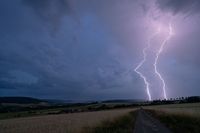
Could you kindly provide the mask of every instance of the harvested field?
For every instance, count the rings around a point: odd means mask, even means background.
[[[14,119],[0,120],[0,132],[3,133],[79,133],[83,127],[91,127],[96,125],[107,119],[111,120],[117,117],[119,117],[128,113],[129,112],[135,110],[133,109],[119,109],[117,110],[100,111],[94,112],[85,112],[81,113],[65,114],[55,115],[39,116],[35,117],[19,118]]]

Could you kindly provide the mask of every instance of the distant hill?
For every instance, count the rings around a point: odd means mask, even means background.
[[[65,100],[51,99],[44,99],[42,100],[49,102],[47,103],[56,104],[66,104],[77,103],[75,101],[69,100]]]
[[[38,103],[46,102],[46,101],[34,98],[28,97],[0,97],[0,103],[7,103],[22,104],[40,104]]]
[[[101,102],[103,103],[133,103],[144,102],[144,100],[132,99],[115,99],[111,100],[107,100]]]

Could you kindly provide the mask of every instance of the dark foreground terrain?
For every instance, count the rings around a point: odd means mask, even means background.
[[[159,100],[151,102],[128,100],[114,100],[97,102],[77,103],[63,103],[56,101],[50,102],[45,100],[41,100],[29,98],[18,98],[14,97],[14,101],[12,97],[8,99],[6,98],[0,99],[0,133],[61,133],[134,133],[141,133],[145,132],[150,133],[158,132],[167,133],[173,132],[174,133],[199,133],[200,129],[200,104],[197,100],[196,97],[184,99],[166,100],[161,101]],[[189,101],[195,103],[186,103]],[[139,108],[142,106],[142,110]]]
[[[171,131],[160,122],[156,119],[149,115],[145,110],[141,109],[138,111],[138,115],[136,121],[134,133],[171,133]]]

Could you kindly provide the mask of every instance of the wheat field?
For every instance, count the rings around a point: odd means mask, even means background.
[[[18,118],[12,119],[0,120],[0,133],[77,133],[81,132],[82,128],[87,127],[91,127],[107,119],[111,120],[117,117],[119,117],[126,114],[135,109],[118,109],[114,110],[101,111],[93,112],[84,112],[80,113],[64,114],[54,115],[40,116],[34,117]]]

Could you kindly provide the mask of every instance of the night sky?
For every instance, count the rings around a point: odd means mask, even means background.
[[[149,37],[154,34],[161,24],[163,31],[168,28],[168,25],[171,21],[173,29],[173,35],[168,41],[160,55],[157,67],[166,82],[166,93],[169,98],[174,97],[185,96],[200,95],[200,53],[200,0],[0,0],[0,96],[26,96],[49,99],[88,100],[119,99],[148,99],[143,79],[133,70],[143,58],[142,51],[147,44]],[[150,83],[150,91],[153,99],[163,98],[161,87],[161,82],[155,74],[152,62],[162,42],[166,37],[166,33],[162,33],[151,40],[151,46],[147,53],[147,60],[143,65],[140,70],[147,78]]]

